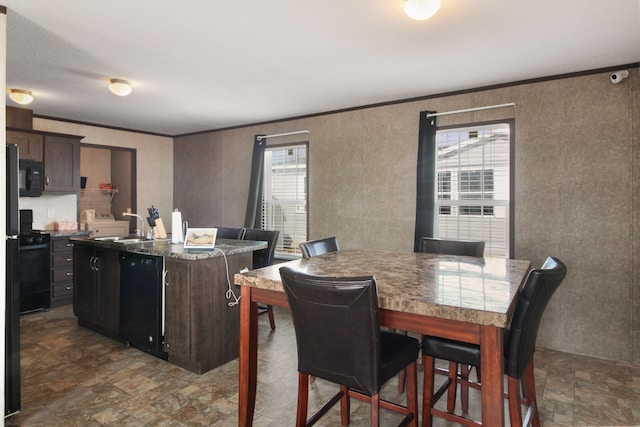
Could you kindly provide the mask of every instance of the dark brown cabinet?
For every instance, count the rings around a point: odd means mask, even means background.
[[[80,137],[76,137],[52,135],[45,135],[44,140],[44,192],[61,192],[65,193],[76,192],[80,191]]]
[[[80,189],[80,140],[84,137],[78,136],[37,131],[30,131],[14,129],[6,129],[6,143],[11,144],[18,144],[20,158],[43,162],[44,167],[43,184],[43,192],[48,193],[77,193]]]
[[[43,153],[44,139],[43,135],[19,131],[6,131],[6,140],[7,144],[16,144],[19,148],[19,155],[20,159],[32,160],[42,162],[43,160]]]
[[[90,328],[113,338],[119,338],[119,304],[120,282],[119,251],[75,243],[73,251],[73,273],[74,311],[80,325]]]
[[[73,297],[73,246],[68,237],[53,237],[51,247],[51,307],[56,307],[71,304]]]
[[[239,345],[239,305],[229,306],[226,294],[228,287],[225,259],[221,256],[196,260],[186,260],[169,257],[165,258],[165,348],[170,362],[196,373],[201,374],[238,357]],[[252,267],[252,252],[227,255],[230,278],[244,267]]]

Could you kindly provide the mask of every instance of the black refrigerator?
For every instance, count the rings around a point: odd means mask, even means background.
[[[5,340],[5,416],[18,412],[21,407],[20,382],[20,354],[19,315],[20,306],[19,299],[19,271],[18,260],[19,242],[18,238],[19,232],[19,213],[18,209],[19,187],[18,145],[6,145],[6,171],[7,175],[6,202],[6,305]]]

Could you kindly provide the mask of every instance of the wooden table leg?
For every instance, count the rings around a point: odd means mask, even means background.
[[[239,359],[239,403],[238,414],[239,412],[238,425],[241,427],[248,427],[252,426],[255,407],[257,380],[257,348],[258,314],[257,303],[251,301],[251,292],[252,288],[248,286],[241,286],[240,315],[240,336]]]
[[[483,425],[492,426],[504,426],[503,385],[503,336],[501,328],[485,325],[480,327],[481,341],[481,367],[482,389],[481,397],[482,401],[482,415]]]

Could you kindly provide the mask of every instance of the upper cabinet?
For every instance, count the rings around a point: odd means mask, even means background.
[[[19,148],[19,154],[21,159],[32,160],[42,162],[44,153],[43,149],[44,139],[43,135],[20,131],[6,131],[6,138],[7,144],[17,144]]]
[[[6,129],[6,140],[8,144],[18,144],[20,159],[31,160],[42,162],[44,167],[43,188],[43,193],[76,193],[80,191],[80,140],[84,137],[71,135],[44,132],[13,129]]]
[[[44,135],[44,192],[78,192],[80,189],[80,137]]]

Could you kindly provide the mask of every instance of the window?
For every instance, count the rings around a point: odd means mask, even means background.
[[[267,147],[265,151],[263,174],[262,209],[262,217],[261,221],[262,229],[269,230],[279,230],[280,233],[274,256],[281,258],[291,258],[301,255],[298,244],[307,240],[307,144],[302,144],[274,147]]]
[[[435,237],[453,239],[485,240],[485,252],[486,256],[509,256],[511,190],[510,175],[510,159],[511,131],[509,122],[460,128],[441,129],[436,132],[436,167],[437,175],[436,220],[434,230]]]

